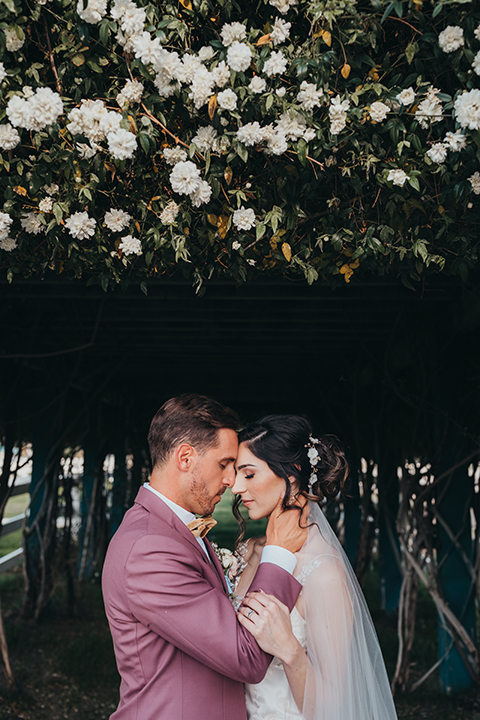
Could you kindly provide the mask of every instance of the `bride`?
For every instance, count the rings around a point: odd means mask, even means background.
[[[295,576],[303,587],[292,613],[276,598],[263,592],[247,593],[257,568],[266,538],[253,538],[236,546],[237,564],[232,580],[239,622],[253,634],[260,646],[274,657],[265,677],[260,683],[245,687],[248,720],[396,720],[396,714],[381,651],[366,603],[349,561],[320,507],[326,500],[335,498],[342,488],[348,473],[346,458],[335,437],[327,436],[319,439],[312,437],[310,426],[304,418],[291,415],[272,415],[249,425],[240,433],[236,480],[232,490],[237,496],[233,510],[242,525],[239,506],[242,502],[252,520],[268,517],[282,498],[285,510],[299,513],[299,522],[308,528],[306,542],[297,555]]]

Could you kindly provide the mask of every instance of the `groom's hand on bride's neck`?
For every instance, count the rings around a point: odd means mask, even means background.
[[[270,515],[266,531],[266,545],[276,545],[284,548],[294,553],[299,551],[306,541],[307,537],[307,528],[301,512],[293,507],[287,510],[283,510],[283,497],[281,497],[275,509]],[[304,498],[298,498],[297,502],[299,507],[306,504],[306,499],[305,503],[299,502]]]

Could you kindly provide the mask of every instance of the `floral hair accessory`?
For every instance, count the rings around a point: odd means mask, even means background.
[[[316,438],[310,435],[309,438],[309,442],[304,446],[309,448],[307,454],[312,470],[309,481],[308,486],[309,493],[313,493],[313,486],[318,480],[318,464],[320,460],[319,453],[316,446],[320,441]]]

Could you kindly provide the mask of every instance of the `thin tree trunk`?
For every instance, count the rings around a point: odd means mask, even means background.
[[[0,601],[0,649],[4,668],[4,672],[8,690],[12,692],[18,692],[18,686],[10,663],[9,654],[3,619],[1,604],[1,599]]]

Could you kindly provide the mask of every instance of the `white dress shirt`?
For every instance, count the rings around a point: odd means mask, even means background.
[[[295,568],[297,560],[294,554],[282,547],[274,545],[267,545],[263,547],[260,563],[268,562],[277,565],[292,574]],[[149,490],[162,500],[177,516],[185,525],[197,518],[194,514],[177,504],[156,490],[148,483],[144,483],[144,487]],[[202,538],[198,536],[196,539],[210,561],[206,547]]]

